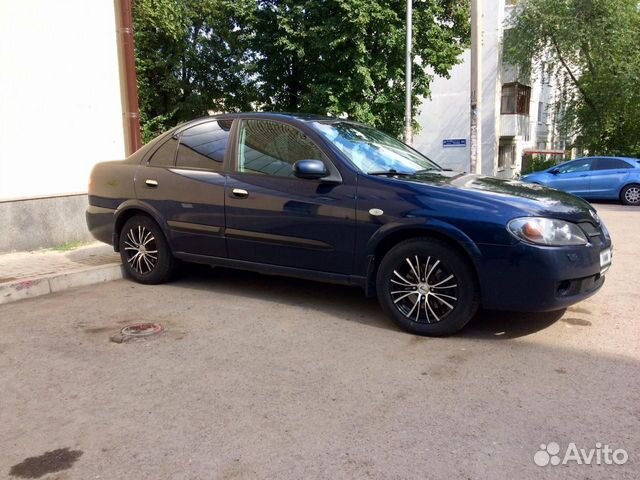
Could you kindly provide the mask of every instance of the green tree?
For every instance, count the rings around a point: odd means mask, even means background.
[[[342,115],[376,126],[396,135],[402,131],[404,107],[405,1],[396,0],[136,0],[134,12],[141,113],[146,139],[161,129],[210,110],[229,111],[252,109]],[[467,0],[414,0],[414,73],[413,78],[414,114],[419,106],[419,97],[429,95],[429,86],[434,74],[446,76],[467,44],[469,35],[469,8]]]
[[[559,76],[567,79],[567,94],[560,108],[565,111],[563,122],[565,129],[579,139],[594,154],[609,154],[640,155],[640,39],[640,12],[637,0],[523,0],[519,5],[509,28],[505,43],[505,61],[518,65],[526,72],[534,63],[546,59]]]
[[[232,18],[224,3],[217,1],[183,0],[135,0],[133,5],[136,60],[143,141],[148,141],[167,128],[192,118],[206,114],[208,110],[221,111],[246,110],[257,97],[251,77],[250,63],[239,35],[232,23]]]

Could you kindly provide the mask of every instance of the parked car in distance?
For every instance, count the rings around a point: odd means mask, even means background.
[[[640,205],[640,159],[617,157],[584,157],[555,166],[546,170],[529,174],[522,177],[521,181],[533,183],[565,191],[589,200],[618,200],[627,205]]]
[[[336,118],[268,113],[225,114],[193,121],[169,130],[124,160],[99,163],[91,174],[87,222],[92,235],[119,251],[128,276],[138,282],[155,284],[170,280],[178,260],[243,269],[362,287],[367,295],[376,295],[384,311],[401,327],[416,334],[438,336],[456,333],[470,320],[479,306],[494,309],[532,311],[559,310],[590,296],[601,287],[611,260],[611,238],[592,206],[578,197],[541,186],[446,170],[403,143],[368,126]]]

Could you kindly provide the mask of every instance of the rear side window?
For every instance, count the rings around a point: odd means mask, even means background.
[[[178,148],[177,161],[177,166],[181,168],[189,168],[202,169],[214,171],[222,171],[224,159],[230,133],[232,120],[218,120],[197,125],[188,129],[183,132],[180,138],[180,144]]]
[[[176,152],[178,141],[173,137],[171,137],[161,145],[152,156],[149,162],[150,165],[158,167],[173,167],[175,164],[175,160]]]
[[[632,168],[632,166],[626,162],[622,160],[613,158],[598,158],[596,165],[596,170],[622,169]]]

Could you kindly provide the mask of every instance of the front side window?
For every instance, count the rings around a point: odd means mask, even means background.
[[[241,125],[239,138],[238,171],[242,172],[283,177],[293,177],[293,164],[300,160],[323,160],[324,156],[318,147],[301,131],[294,127],[283,123],[267,120],[244,120]]]
[[[576,161],[559,168],[559,173],[566,174],[566,173],[585,172],[591,170],[592,160],[579,160],[581,161]]]
[[[178,148],[177,159],[176,165],[181,168],[189,168],[219,171],[223,170],[223,163],[227,146],[232,120],[218,120],[200,124],[185,130],[180,137],[180,144]]]
[[[628,163],[623,160],[619,159],[611,158],[599,158],[597,160],[595,170],[607,170],[620,169],[624,169],[633,168]]]
[[[348,122],[314,122],[313,126],[322,136],[334,145],[360,170],[365,173],[388,172],[392,171],[402,174],[413,174],[419,171],[432,170],[442,170],[439,166],[424,156],[398,140],[375,129],[367,126]]]

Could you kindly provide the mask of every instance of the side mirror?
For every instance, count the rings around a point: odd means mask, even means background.
[[[296,177],[304,179],[320,179],[329,175],[328,174],[325,163],[319,160],[306,159],[304,160],[300,160],[294,163],[293,168],[293,172]]]
[[[556,175],[561,171],[558,168],[554,168],[550,170],[549,169],[549,173],[554,174],[552,175]]]

